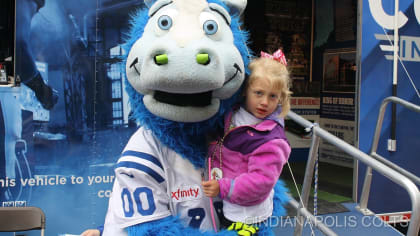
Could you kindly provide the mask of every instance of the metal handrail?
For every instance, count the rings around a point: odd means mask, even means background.
[[[370,155],[372,157],[389,167],[400,173],[415,183],[420,184],[420,178],[408,171],[400,167],[392,162],[377,154],[377,150],[378,146],[385,113],[387,105],[392,102],[403,106],[408,109],[418,113],[420,113],[420,107],[414,104],[397,97],[392,96],[384,99],[381,104],[379,112],[372,144]],[[369,214],[370,212],[367,207],[369,197],[372,178],[372,168],[368,165],[366,172],[363,186],[360,201],[358,208],[361,212],[365,214]]]
[[[410,179],[379,161],[331,134],[327,131],[312,123],[302,117],[291,111],[288,115],[288,117],[305,128],[312,130],[314,140],[318,136],[340,149],[354,158],[364,163],[391,180],[406,189],[410,197],[412,205],[412,212],[411,221],[406,235],[413,236],[417,236],[420,228],[420,193],[417,187]],[[313,171],[305,172],[304,183],[302,189],[302,194],[310,191],[310,184],[312,181],[312,177]],[[312,151],[307,163],[307,169],[313,169],[312,163],[317,154],[317,151]],[[302,225],[297,223],[294,236],[302,234]],[[304,205],[299,205],[300,208],[306,208],[307,202],[303,201],[307,199],[302,199]],[[298,208],[298,217],[300,217],[300,211]],[[316,225],[314,226],[318,227],[320,226]]]
[[[387,105],[392,102],[403,106],[408,109],[418,113],[420,113],[420,106],[414,104],[397,97],[392,96],[384,99],[381,105],[375,130],[375,133],[372,146],[370,155],[392,168],[398,171],[402,174],[409,178],[416,183],[420,185],[420,178],[395,164],[387,160],[375,152],[377,151],[380,135],[383,123],[384,116],[386,109]]]

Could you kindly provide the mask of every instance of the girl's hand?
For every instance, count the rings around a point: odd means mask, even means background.
[[[204,181],[202,182],[203,190],[206,196],[209,197],[214,197],[218,196],[219,192],[220,192],[220,188],[219,184],[217,180],[210,180],[208,181]]]
[[[83,236],[100,236],[100,231],[97,229],[89,229],[85,231],[80,235]]]

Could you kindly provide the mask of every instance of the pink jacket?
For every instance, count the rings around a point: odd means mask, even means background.
[[[250,125],[235,127],[226,134],[222,147],[222,164],[223,178],[218,181],[220,186],[220,197],[232,203],[245,206],[255,205],[265,200],[269,195],[274,186],[278,180],[283,167],[289,157],[291,150],[290,146],[286,138],[284,130],[280,124],[273,120],[264,120],[256,125]],[[212,167],[220,167],[220,161],[219,157],[220,151],[219,146],[216,142],[212,142],[209,147],[209,155],[214,154]],[[225,132],[227,131],[232,115],[231,111],[225,118]]]

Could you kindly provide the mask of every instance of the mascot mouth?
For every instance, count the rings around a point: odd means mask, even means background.
[[[233,66],[236,70],[235,74],[224,83],[225,86],[227,83],[228,83],[237,76],[238,72],[242,73],[242,71],[240,67],[237,63],[234,63],[234,66]]]
[[[157,101],[159,102],[177,106],[184,106],[201,107],[205,107],[211,104],[212,95],[212,91],[205,92],[201,93],[189,94],[185,94],[171,93],[160,91],[155,91],[154,94],[153,98]]]
[[[178,106],[187,107],[187,106],[194,107],[205,107],[211,105],[212,99],[212,95],[213,91],[209,91],[200,93],[186,94],[176,93],[172,93],[156,90],[153,95],[153,98],[157,101],[161,103]],[[233,66],[236,70],[233,76],[230,78],[223,84],[224,86],[234,79],[239,73],[243,73],[239,65],[235,63]]]

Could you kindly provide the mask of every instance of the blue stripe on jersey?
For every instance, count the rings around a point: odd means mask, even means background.
[[[149,154],[141,152],[133,151],[129,150],[124,152],[121,154],[121,158],[123,156],[134,156],[143,159],[147,160],[155,164],[161,168],[163,171],[163,167],[160,162],[157,158]]]
[[[115,168],[123,167],[136,169],[146,173],[148,174],[155,179],[158,183],[162,183],[164,180],[164,178],[159,174],[152,169],[142,164],[134,162],[127,161],[118,162]]]

